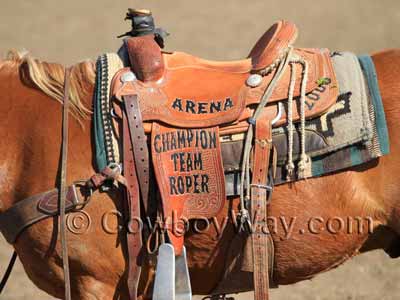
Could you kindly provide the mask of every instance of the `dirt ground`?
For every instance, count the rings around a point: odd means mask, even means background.
[[[25,49],[41,59],[69,64],[88,58],[95,59],[99,54],[116,50],[120,43],[116,36],[128,30],[130,26],[122,21],[127,7],[150,8],[156,17],[157,24],[168,30],[171,34],[167,41],[167,49],[185,51],[210,59],[237,59],[245,57],[257,38],[277,19],[287,19],[296,23],[301,31],[296,46],[311,47],[325,47],[335,50],[349,50],[359,54],[368,53],[386,48],[400,47],[400,0],[361,0],[309,1],[276,0],[262,1],[204,0],[200,1],[176,0],[160,1],[150,0],[144,2],[123,0],[115,1],[104,0],[66,1],[43,0],[29,1],[1,0],[0,19],[0,55],[4,56],[9,49]],[[400,260],[391,260],[382,252],[374,252],[356,258],[333,271],[319,276],[312,280],[287,287],[282,287],[272,292],[273,300],[298,300],[349,299],[386,300],[400,298]],[[24,273],[22,266],[18,263],[5,292],[0,298],[9,300],[36,299],[46,300],[52,298],[40,291],[32,284]],[[0,275],[4,272],[12,249],[4,240],[0,239]],[[252,299],[252,293],[234,296],[238,299]]]

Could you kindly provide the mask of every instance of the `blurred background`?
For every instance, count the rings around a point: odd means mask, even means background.
[[[94,59],[100,54],[116,50],[120,45],[120,40],[116,36],[129,30],[129,23],[123,21],[127,7],[152,9],[157,25],[172,33],[166,42],[166,49],[185,51],[208,59],[229,60],[244,58],[256,41],[273,22],[279,19],[286,19],[296,23],[299,27],[300,35],[296,47],[326,47],[332,50],[349,50],[358,54],[371,53],[387,48],[400,48],[400,0],[346,0],[324,1],[264,0],[240,1],[226,0],[222,1],[210,0],[195,1],[181,0],[156,1],[100,0],[71,1],[48,0],[25,1],[19,0],[1,0],[0,19],[0,56],[4,57],[9,49],[26,50],[42,60],[71,64],[87,58]],[[335,270],[318,276],[312,280],[272,291],[273,300],[317,300],[346,299],[388,300],[400,298],[400,260],[391,260],[382,252],[378,251],[357,257]],[[13,300],[34,299],[48,300],[52,298],[39,290],[31,283],[25,274],[22,266],[18,264],[1,299]],[[4,272],[13,249],[0,237],[0,277]],[[238,300],[252,299],[252,293],[234,296]]]

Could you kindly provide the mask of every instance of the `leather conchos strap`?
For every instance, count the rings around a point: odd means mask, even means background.
[[[143,126],[143,122],[138,99],[138,95],[129,95],[123,97],[127,117],[132,144],[132,149],[134,154],[134,158],[137,170],[137,176],[139,180],[141,194],[144,207],[146,214],[148,213],[149,201],[149,152],[147,144],[147,138],[145,134]]]
[[[163,212],[169,231],[169,236],[174,246],[176,255],[180,255],[182,251],[184,232],[181,227],[186,220],[197,218],[209,218],[218,214],[224,206],[225,197],[225,186],[218,127],[197,129],[182,129],[163,126],[157,123],[153,123],[151,143],[152,147],[152,158],[156,177],[162,199]]]
[[[268,176],[270,156],[272,144],[272,129],[270,121],[261,117],[257,120],[256,127],[256,132],[254,148],[254,155],[251,191],[251,215],[253,219],[252,246],[254,271],[253,274],[255,295],[254,300],[265,300],[269,299],[268,248],[268,237],[269,233],[267,225],[267,198],[270,188],[268,185]]]
[[[123,143],[124,165],[124,175],[127,184],[126,189],[127,204],[128,204],[129,219],[127,237],[127,250],[128,254],[127,281],[130,300],[137,300],[137,293],[141,270],[141,262],[142,240],[140,224],[140,194],[138,181],[132,147],[127,115],[124,111],[123,120]]]

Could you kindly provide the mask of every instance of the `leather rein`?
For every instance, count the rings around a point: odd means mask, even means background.
[[[66,218],[66,202],[68,189],[67,182],[68,135],[69,117],[68,119],[69,105],[70,79],[71,71],[72,69],[68,68],[65,71],[63,103],[62,116],[62,141],[61,148],[60,171],[58,194],[58,210],[60,226],[60,236],[62,251],[63,268],[65,287],[65,300],[71,300],[71,293],[70,274],[68,258],[68,249],[66,235],[67,237]],[[0,283],[0,295],[4,289],[14,267],[17,256],[17,254],[15,250],[5,273]]]
[[[69,109],[69,97],[70,83],[71,67],[65,70],[64,92],[63,103],[62,128],[61,163],[60,181],[59,196],[59,210],[60,232],[63,265],[65,292],[65,300],[71,300],[71,293],[70,274],[68,256],[67,236],[66,219],[66,213],[65,206],[66,208],[67,186],[67,167],[68,149]]]

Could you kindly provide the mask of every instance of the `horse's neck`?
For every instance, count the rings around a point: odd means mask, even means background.
[[[60,104],[36,89],[28,87],[20,81],[20,75],[17,67],[3,68],[0,72],[0,132],[1,139],[0,146],[0,211],[4,211],[14,203],[32,195],[46,191],[55,187],[59,161],[61,141],[61,116],[62,108]],[[71,118],[70,127],[68,175],[68,182],[78,179],[88,177],[92,172],[90,134],[90,121],[84,121],[84,130],[75,119]],[[91,105],[91,95],[87,95],[83,101]]]

